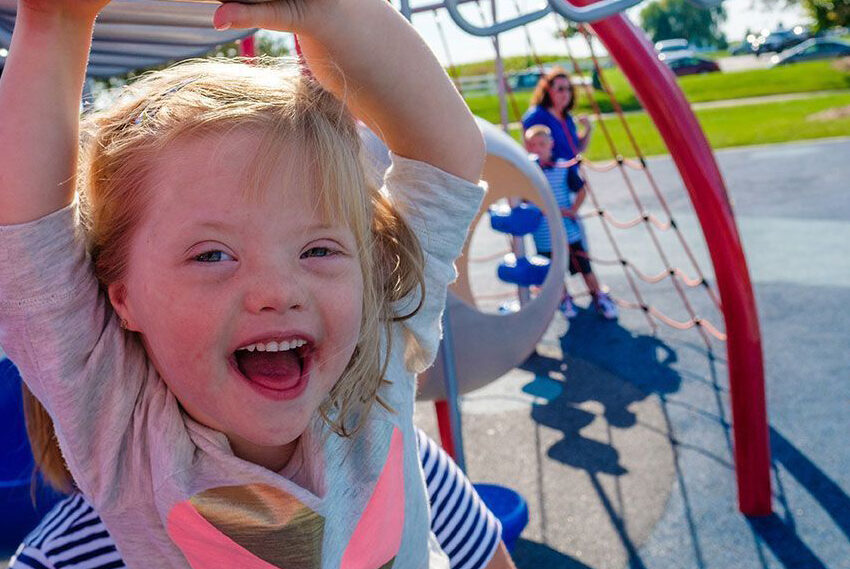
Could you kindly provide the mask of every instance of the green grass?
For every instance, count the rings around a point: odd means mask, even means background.
[[[841,94],[764,104],[702,110],[695,112],[712,147],[716,149],[720,148],[773,143],[838,136],[850,136],[850,116],[825,120],[813,120],[810,116],[830,109],[850,107],[850,94]],[[651,120],[644,112],[627,115],[627,122],[643,154],[648,156],[668,153],[667,149]],[[625,156],[635,156],[621,122],[614,117],[604,121],[612,136],[617,151]],[[587,155],[591,160],[604,161],[612,159],[613,154],[598,124]],[[510,133],[519,141],[520,130],[514,128]]]
[[[695,113],[712,147],[717,148],[783,142],[788,141],[850,135],[850,116],[827,120],[812,120],[809,116],[830,109],[850,106],[850,94],[842,94],[765,104],[701,110]],[[645,156],[667,153],[667,149],[649,117],[642,113],[627,116],[628,124]],[[623,155],[634,155],[621,123],[613,118],[604,121],[615,141],[616,146]],[[598,125],[587,154],[593,160],[605,160],[612,158],[612,153]]]
[[[688,100],[692,102],[712,101],[726,99],[790,93],[797,93],[827,90],[850,89],[850,73],[838,70],[834,61],[817,61],[776,67],[771,69],[742,71],[731,73],[717,73],[684,77],[679,82]]]
[[[845,89],[850,88],[850,71],[840,69],[835,62],[819,61],[776,67],[778,68],[681,77],[678,82],[687,99],[692,102],[702,102],[780,94]],[[611,69],[604,72],[604,76],[610,85],[623,109],[628,111],[641,109],[640,105],[625,77],[619,70]],[[467,102],[474,113],[492,122],[499,123],[498,98],[494,95],[467,98]],[[584,88],[578,87],[579,97],[574,114],[592,114],[592,108]],[[604,92],[595,92],[594,96],[602,112],[611,112],[614,108]],[[515,97],[520,113],[528,108],[531,92],[518,92]],[[512,121],[516,119],[513,111],[509,106],[509,115]]]
[[[481,61],[456,65],[453,71],[460,77],[485,75],[495,73],[495,60]],[[538,60],[529,55],[525,56],[513,56],[503,58],[503,65],[506,72],[514,72],[529,69],[537,69],[538,65]],[[539,61],[545,64],[566,60],[564,55],[550,55],[538,55]],[[590,65],[590,58],[577,58],[579,65],[586,66]],[[446,68],[447,72],[451,75],[453,70]],[[606,62],[608,57],[602,57],[601,61]],[[572,68],[571,63],[564,67]]]

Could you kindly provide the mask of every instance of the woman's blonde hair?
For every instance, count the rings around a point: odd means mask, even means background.
[[[149,177],[157,160],[177,141],[193,136],[225,133],[247,127],[263,136],[252,168],[247,191],[263,189],[263,180],[272,173],[286,142],[298,145],[316,182],[317,208],[329,221],[347,224],[355,235],[364,284],[361,329],[357,346],[346,368],[319,411],[332,430],[342,436],[351,436],[363,425],[375,400],[385,406],[378,393],[383,383],[391,347],[380,342],[391,342],[390,325],[417,312],[424,294],[423,253],[415,235],[386,196],[382,194],[367,173],[357,125],[343,104],[292,61],[252,60],[253,65],[231,60],[204,60],[183,63],[146,75],[131,85],[112,107],[84,118],[78,188],[82,219],[95,274],[103,288],[122,279],[126,271],[130,241],[150,201]],[[47,482],[66,491],[72,482],[60,454],[49,416],[31,394],[24,392],[27,427],[35,458]],[[404,298],[416,298],[407,314],[397,314],[394,307]]]

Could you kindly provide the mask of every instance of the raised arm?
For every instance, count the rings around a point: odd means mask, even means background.
[[[36,219],[70,204],[73,195],[78,143],[80,101],[95,15],[109,0],[19,0],[16,23],[8,56],[0,83],[0,225],[18,224]]]
[[[400,155],[429,163],[450,173],[471,181],[479,180],[484,158],[483,140],[469,110],[428,47],[403,17],[385,0],[294,0],[248,5],[228,2],[217,11],[215,23],[219,27],[259,27],[298,32],[303,51],[312,71],[323,85],[345,101],[354,114],[378,133],[392,151]]]

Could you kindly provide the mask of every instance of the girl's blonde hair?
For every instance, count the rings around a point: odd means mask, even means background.
[[[375,400],[385,406],[378,393],[384,379],[391,347],[380,342],[391,342],[390,325],[416,313],[424,295],[423,254],[416,236],[367,172],[356,123],[343,104],[294,63],[271,60],[252,61],[253,65],[231,60],[207,60],[182,63],[147,75],[132,84],[110,109],[94,113],[83,120],[81,158],[78,173],[78,189],[82,220],[95,273],[103,289],[124,277],[132,234],[147,211],[151,191],[147,182],[156,162],[177,141],[190,137],[224,133],[244,127],[260,133],[262,137],[245,192],[263,191],[286,143],[298,144],[316,183],[317,208],[329,221],[347,224],[355,235],[364,284],[361,331],[352,359],[318,411],[335,433],[351,437],[363,424]],[[25,388],[27,428],[35,459],[46,480],[59,489],[68,490],[73,483],[61,458],[49,415]],[[397,314],[395,308],[404,297],[418,300],[406,314]]]

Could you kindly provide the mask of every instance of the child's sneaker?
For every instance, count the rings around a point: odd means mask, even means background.
[[[569,319],[573,319],[578,315],[571,296],[567,294],[562,300],[559,306],[559,310],[561,311],[565,318]]]
[[[616,320],[618,317],[618,308],[611,298],[605,292],[598,292],[594,298],[594,304],[599,314],[607,320]]]

